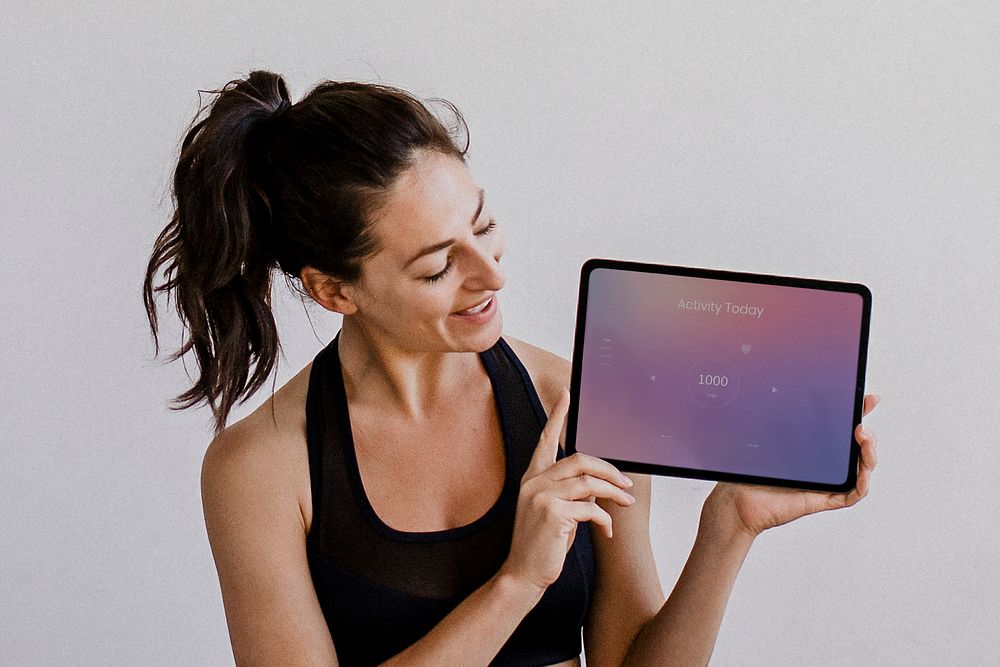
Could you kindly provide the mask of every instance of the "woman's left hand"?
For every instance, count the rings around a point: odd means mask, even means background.
[[[707,511],[711,521],[722,521],[729,522],[741,531],[745,530],[752,538],[769,528],[781,525],[803,516],[822,511],[852,506],[868,494],[871,473],[874,469],[877,461],[875,451],[877,439],[874,432],[869,431],[860,424],[855,428],[855,437],[861,448],[856,487],[845,494],[738,483],[718,482],[706,501],[703,510],[703,519]],[[878,395],[869,394],[864,397],[863,416],[867,416],[881,399]]]

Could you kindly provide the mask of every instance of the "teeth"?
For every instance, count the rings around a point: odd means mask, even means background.
[[[459,314],[477,314],[480,312],[482,312],[489,303],[490,299],[487,299],[484,303],[477,307],[476,308],[463,311]]]

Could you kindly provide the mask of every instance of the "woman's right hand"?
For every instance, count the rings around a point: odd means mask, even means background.
[[[612,537],[612,517],[596,503],[596,498],[607,498],[623,506],[630,506],[636,499],[625,491],[632,483],[615,466],[599,458],[578,452],[557,461],[558,440],[570,403],[570,393],[564,389],[545,426],[528,467],[521,480],[510,552],[501,569],[519,581],[536,586],[543,591],[558,579],[562,571],[566,556],[575,538],[578,522],[590,521],[603,526],[608,538]]]

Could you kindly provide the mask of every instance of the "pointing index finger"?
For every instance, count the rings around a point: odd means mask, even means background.
[[[539,472],[555,462],[558,450],[559,443],[558,439],[561,432],[563,423],[568,412],[570,397],[568,390],[564,388],[561,392],[559,399],[553,408],[543,429],[537,446],[528,468],[533,472]]]

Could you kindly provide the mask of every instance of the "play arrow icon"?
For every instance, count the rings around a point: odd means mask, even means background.
[[[776,387],[772,386],[772,393],[774,393],[778,391],[778,389]]]

